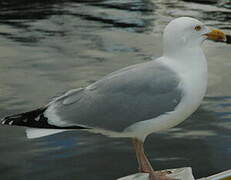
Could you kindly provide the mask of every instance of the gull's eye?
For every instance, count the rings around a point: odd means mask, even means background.
[[[198,26],[194,26],[196,27],[194,28],[196,31],[200,31],[201,30],[201,26],[200,25],[196,25]]]

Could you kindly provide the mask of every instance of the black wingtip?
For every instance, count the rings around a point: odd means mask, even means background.
[[[1,119],[1,124],[4,125],[13,125],[13,123],[14,121],[10,119],[8,118],[10,117],[6,117]]]
[[[3,118],[0,123],[3,125],[11,125],[24,126],[33,127],[35,125],[34,121],[40,120],[40,117],[46,109],[47,108],[40,108],[35,110],[23,113],[12,115]]]
[[[44,114],[45,110],[46,112],[47,107],[41,107],[43,108],[35,109],[35,110],[19,114],[8,116],[2,119],[0,123],[3,125],[18,126],[22,126],[36,128],[56,129],[89,129],[88,127],[75,125],[65,126],[66,127],[61,127],[54,125],[49,124],[48,119]]]

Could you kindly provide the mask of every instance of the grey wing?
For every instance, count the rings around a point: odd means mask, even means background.
[[[153,61],[137,65],[136,65],[121,71],[115,72],[84,89],[80,89],[73,91],[68,95],[62,97],[53,102],[48,109],[48,121],[52,124],[59,125],[58,123],[62,122],[64,124],[74,124],[92,127],[96,127],[116,131],[120,131],[137,122],[154,118],[160,115],[174,110],[181,100],[182,96],[182,91],[179,87],[180,80],[176,73],[171,70],[167,67]],[[52,113],[51,109],[54,109],[55,115],[60,120],[49,118],[49,112]]]

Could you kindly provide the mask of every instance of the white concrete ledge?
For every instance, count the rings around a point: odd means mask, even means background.
[[[195,180],[192,173],[192,168],[190,167],[186,167],[182,168],[172,169],[167,169],[165,170],[173,172],[169,174],[168,175],[168,176],[176,179],[185,180]],[[231,170],[229,170],[222,172],[208,177],[204,177],[196,180],[231,180]],[[149,174],[145,173],[138,173],[117,179],[118,180],[149,180]]]
[[[192,174],[192,170],[191,167],[183,167],[185,168],[170,169],[166,169],[166,171],[168,171],[173,172],[167,175],[168,176],[176,179],[187,180],[195,180]],[[149,174],[145,173],[138,173],[124,177],[117,179],[120,180],[149,180]]]

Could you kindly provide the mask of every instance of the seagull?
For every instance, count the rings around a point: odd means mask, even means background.
[[[87,131],[91,133],[97,133],[114,138],[131,138],[132,140],[139,167],[139,172],[149,173],[149,180],[174,180],[163,173],[154,170],[145,154],[143,145],[146,137],[152,133],[162,131],[174,127],[190,116],[199,106],[206,92],[208,75],[207,68],[207,61],[200,45],[207,39],[218,41],[226,41],[226,34],[219,30],[211,29],[198,20],[190,17],[181,17],[173,20],[165,27],[163,35],[163,55],[160,57],[147,62],[126,67],[110,74],[84,88],[72,89],[61,96],[54,99],[46,105],[40,108],[27,112],[5,117],[1,120],[1,124],[8,125],[25,126],[29,128],[26,131],[28,138],[37,138],[65,131],[75,130],[78,131]]]

